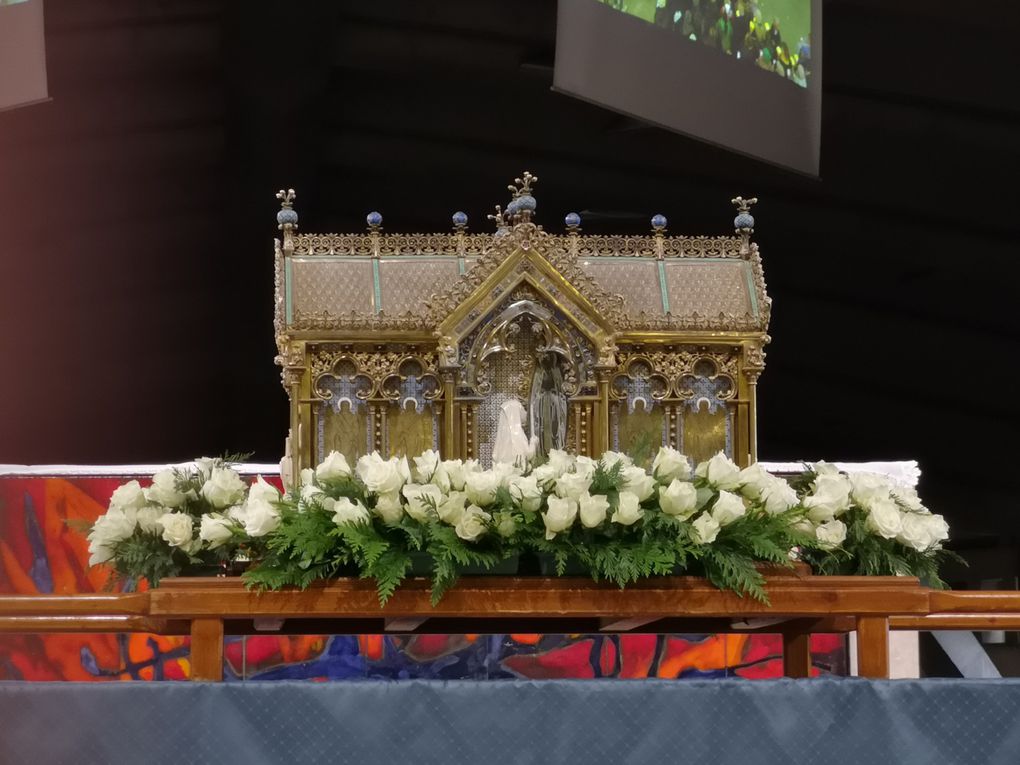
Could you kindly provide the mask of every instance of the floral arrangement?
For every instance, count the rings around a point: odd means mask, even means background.
[[[609,451],[598,460],[554,450],[544,463],[497,464],[485,470],[474,460],[443,460],[432,450],[411,459],[365,455],[353,467],[336,451],[315,468],[301,471],[301,484],[283,495],[259,476],[249,487],[226,459],[201,459],[189,468],[169,468],[156,474],[147,489],[134,480],[116,489],[107,512],[89,530],[91,564],[110,563],[119,577],[159,579],[239,559],[251,561],[244,578],[252,588],[306,587],[315,580],[347,575],[374,578],[383,604],[416,565],[427,564],[435,603],[463,572],[489,570],[523,554],[550,560],[559,575],[575,568],[622,587],[644,577],[682,573],[702,575],[719,587],[768,602],[759,563],[788,566],[801,559],[823,574],[917,574],[935,587],[949,529],[943,518],[926,510],[913,490],[874,473],[844,474],[828,463],[816,463],[789,481],[756,465],[741,469],[721,453],[693,469],[687,456],[663,446],[647,471],[626,455]]]

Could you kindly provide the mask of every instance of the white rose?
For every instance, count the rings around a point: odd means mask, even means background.
[[[363,524],[369,522],[370,518],[369,512],[360,501],[352,502],[350,498],[346,497],[342,497],[333,502],[333,522],[338,525],[353,524]]]
[[[849,479],[851,484],[851,495],[854,503],[865,509],[870,509],[876,501],[883,501],[889,499],[892,486],[887,476],[874,473],[863,472],[851,474]]]
[[[259,474],[254,482],[250,485],[248,493],[248,501],[259,500],[269,502],[276,502],[280,500],[280,493],[274,486],[270,484]]]
[[[436,486],[429,484],[406,484],[401,491],[407,502],[405,509],[408,515],[419,522],[426,522],[430,520],[443,497],[441,490]]]
[[[595,460],[584,455],[576,457],[574,467],[574,473],[588,477],[593,479],[599,463]]]
[[[114,558],[114,551],[112,546],[104,545],[93,539],[89,544],[88,550],[90,554],[88,565],[95,566],[106,562]]]
[[[315,468],[315,476],[320,481],[333,481],[338,479],[351,477],[352,473],[351,469],[345,456],[337,451],[331,451],[325,459]]]
[[[88,536],[90,557],[89,565],[95,565],[108,561],[114,557],[112,549],[117,542],[125,540],[133,534],[136,524],[136,520],[133,513],[129,515],[119,508],[113,508],[96,520]]]
[[[850,482],[846,477],[838,473],[825,473],[818,476],[813,483],[812,494],[804,499],[802,503],[804,508],[808,510],[808,516],[813,522],[818,523],[830,520],[840,515],[849,508]]]
[[[120,508],[113,508],[97,519],[93,526],[90,537],[100,539],[103,543],[123,541],[133,535],[137,522],[137,512],[128,512]]]
[[[942,514],[923,514],[929,527],[929,534],[933,541],[933,545],[949,539],[949,527]]]
[[[451,489],[459,491],[464,489],[465,467],[463,460],[458,459],[454,460],[446,460],[442,462],[442,466],[449,480]]]
[[[246,488],[245,484],[237,472],[230,468],[224,467],[215,467],[209,477],[203,485],[201,491],[202,496],[213,508],[224,509],[243,501]]]
[[[455,527],[455,532],[458,537],[466,541],[475,541],[487,531],[487,522],[491,520],[491,515],[476,505],[471,505],[464,512]]]
[[[276,530],[280,524],[280,515],[276,507],[264,500],[248,501],[244,509],[243,520],[246,534],[250,537],[255,538],[262,537]]]
[[[773,477],[772,481],[764,488],[759,499],[763,502],[765,511],[770,514],[778,515],[798,505],[799,500],[796,492],[783,478]]]
[[[163,509],[155,507],[143,507],[136,512],[136,522],[141,531],[148,533],[155,533],[163,531],[159,525],[159,518],[163,513]]]
[[[926,513],[930,512],[922,503],[915,488],[901,484],[893,485],[891,493],[895,500],[903,507],[911,512],[920,513]]]
[[[322,505],[325,501],[326,497],[324,490],[313,484],[303,486],[300,492],[301,501],[307,504],[317,503]]]
[[[511,537],[517,530],[512,514],[503,512],[498,514],[498,519],[496,527],[497,533],[501,536],[505,538]]]
[[[547,463],[559,476],[572,469],[574,465],[574,459],[567,451],[556,449],[552,449],[549,454]]]
[[[812,467],[812,471],[816,476],[829,475],[840,475],[839,468],[835,465],[822,461],[818,461]]]
[[[586,528],[595,528],[604,522],[609,508],[609,501],[607,496],[599,494],[591,495],[586,492],[580,496],[578,501],[579,507],[579,514],[581,522]]]
[[[697,510],[697,491],[692,483],[675,479],[666,487],[659,490],[659,501],[662,512],[668,515],[675,516],[685,520],[689,518]]]
[[[791,523],[790,526],[793,530],[802,534],[809,536],[815,535],[816,526],[809,519],[801,517]]]
[[[183,549],[190,548],[193,537],[193,518],[189,514],[178,512],[163,514],[159,520],[163,529],[162,538],[172,546],[178,547]]]
[[[578,513],[578,503],[574,499],[551,496],[548,500],[548,510],[542,514],[544,524],[546,528],[546,540],[552,540],[556,534],[567,530],[571,527]]]
[[[637,466],[626,467],[622,472],[622,490],[630,492],[638,496],[639,501],[644,501],[651,497],[655,490],[656,486],[656,482],[655,478],[647,473],[644,468]]]
[[[372,511],[386,523],[392,525],[399,523],[403,516],[404,512],[403,506],[400,500],[400,495],[398,491],[393,491],[378,495]]]
[[[708,512],[702,514],[692,522],[692,538],[696,543],[703,544],[710,544],[716,539],[721,528],[719,524]]]
[[[908,512],[901,515],[902,528],[896,539],[900,543],[922,552],[927,550],[937,543],[948,538],[948,526],[941,515]]]
[[[435,450],[430,449],[417,456],[413,457],[414,471],[414,477],[420,483],[430,483],[433,475],[441,463],[440,456]]]
[[[440,519],[445,523],[455,526],[461,518],[464,513],[467,502],[467,496],[466,492],[460,491],[452,491],[449,495],[445,496],[438,505],[437,512]]]
[[[512,499],[519,503],[523,511],[534,512],[539,510],[544,496],[536,478],[532,476],[518,476],[511,478],[508,484],[508,489]]]
[[[869,530],[884,538],[889,539],[895,538],[902,531],[902,520],[900,511],[894,501],[890,498],[872,500],[866,525]]]
[[[615,464],[620,463],[622,468],[633,465],[633,460],[627,455],[623,453],[614,451],[607,451],[601,456],[601,461],[604,469],[608,471],[612,469]]]
[[[640,501],[637,495],[628,491],[621,491],[618,496],[617,508],[611,519],[611,522],[629,526],[640,520],[644,513],[640,507]]]
[[[199,538],[208,543],[208,549],[214,549],[231,540],[233,536],[233,524],[231,520],[222,516],[214,514],[207,514],[202,516],[200,524]]]
[[[373,453],[359,458],[356,468],[357,475],[362,480],[369,492],[377,494],[382,494],[399,491],[406,481],[403,476],[397,459],[384,460],[378,453]]]
[[[411,477],[411,471],[409,463],[406,456],[403,456],[399,458],[390,458],[395,462],[398,473],[402,479],[404,484],[412,482]]]
[[[419,483],[430,483],[440,487],[444,493],[450,491],[452,487],[451,478],[437,451],[429,450],[414,458],[414,474]]]
[[[565,473],[556,480],[555,487],[555,492],[558,497],[567,497],[576,501],[581,495],[587,491],[592,482],[592,477],[588,475],[573,473]]]
[[[740,477],[741,483],[741,493],[745,496],[751,499],[759,499],[772,482],[774,477],[769,473],[758,463],[754,463],[741,471]]]
[[[137,510],[143,507],[147,501],[145,494],[137,480],[132,480],[118,487],[111,496],[109,507],[125,510]]]
[[[489,472],[496,477],[499,487],[506,487],[513,478],[522,475],[522,469],[520,465],[516,463],[495,463]]]
[[[665,485],[669,484],[674,480],[687,481],[691,476],[690,460],[679,451],[671,447],[663,446],[659,450],[652,464],[652,472],[657,481]]]
[[[469,473],[465,477],[465,487],[469,500],[473,503],[480,506],[487,506],[494,501],[501,482],[501,476],[491,471]]]
[[[847,527],[841,520],[832,520],[820,524],[815,530],[816,539],[824,549],[832,549],[837,547],[842,544],[846,537],[847,533]]]
[[[716,488],[731,491],[738,489],[741,481],[740,469],[721,451],[709,460],[699,464],[695,472],[698,477],[702,478],[708,483]]]
[[[302,487],[313,485],[315,478],[315,471],[311,468],[305,468],[300,471],[300,478]]]
[[[539,485],[548,488],[562,474],[549,464],[545,464],[536,468],[531,472],[530,476],[534,478]]]
[[[205,457],[207,458],[198,458],[194,460],[195,467],[200,477],[204,480],[208,480],[219,461],[218,459]]]
[[[171,469],[166,469],[156,473],[153,477],[151,486],[146,490],[146,496],[149,501],[168,508],[175,508],[183,505],[186,500],[191,498],[190,493],[180,492],[177,487],[177,477]]]
[[[713,519],[722,527],[727,526],[746,514],[746,507],[742,498],[738,495],[723,490],[713,505],[711,512]]]

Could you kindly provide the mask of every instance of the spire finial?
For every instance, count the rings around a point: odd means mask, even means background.
[[[514,184],[508,185],[508,189],[512,194],[512,198],[507,207],[505,212],[515,224],[520,223],[530,223],[531,217],[536,209],[538,203],[532,193],[532,185],[538,182],[538,178],[526,170],[521,177],[515,178]]]
[[[276,198],[281,201],[281,208],[277,214],[278,228],[285,231],[297,228],[298,218],[297,212],[293,208],[293,202],[296,197],[295,189],[281,189],[276,194]]]
[[[737,196],[730,201],[737,206],[737,214],[734,220],[734,226],[737,234],[741,235],[741,254],[746,255],[749,251],[749,239],[754,230],[755,220],[751,212],[751,207],[758,202],[757,197],[752,197],[747,199]]]

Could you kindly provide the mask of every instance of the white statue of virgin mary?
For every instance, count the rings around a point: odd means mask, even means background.
[[[530,441],[522,426],[525,418],[525,410],[520,401],[515,398],[510,398],[501,405],[492,455],[493,463],[523,464],[534,456],[537,443],[537,438],[533,435]]]

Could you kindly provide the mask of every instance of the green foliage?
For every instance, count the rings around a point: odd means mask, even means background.
[[[734,591],[742,597],[746,594],[765,604],[769,603],[764,586],[764,577],[756,568],[754,559],[741,552],[711,545],[707,545],[702,548],[700,555],[706,576],[712,584],[721,589]]]
[[[300,511],[282,502],[279,507],[281,514],[281,523],[277,530],[266,538],[264,555],[258,563],[243,574],[246,584],[257,589],[276,589],[288,585],[306,588],[315,580],[335,577],[352,562],[352,552],[348,547],[338,542],[338,529],[328,514],[321,510]]]
[[[178,548],[169,547],[156,534],[137,531],[131,537],[116,544],[113,549],[115,557],[110,562],[114,569],[116,581],[123,581],[144,578],[155,588],[163,578],[179,576],[189,563],[199,563],[202,559],[189,556]]]
[[[818,573],[828,575],[857,575],[878,576],[915,575],[927,586],[942,589],[946,586],[939,573],[940,565],[950,560],[967,565],[956,553],[937,547],[922,551],[915,550],[892,539],[885,539],[867,529],[867,512],[854,506],[840,518],[847,526],[847,537],[841,546],[833,550],[822,549],[809,543],[803,546],[802,557]]]

